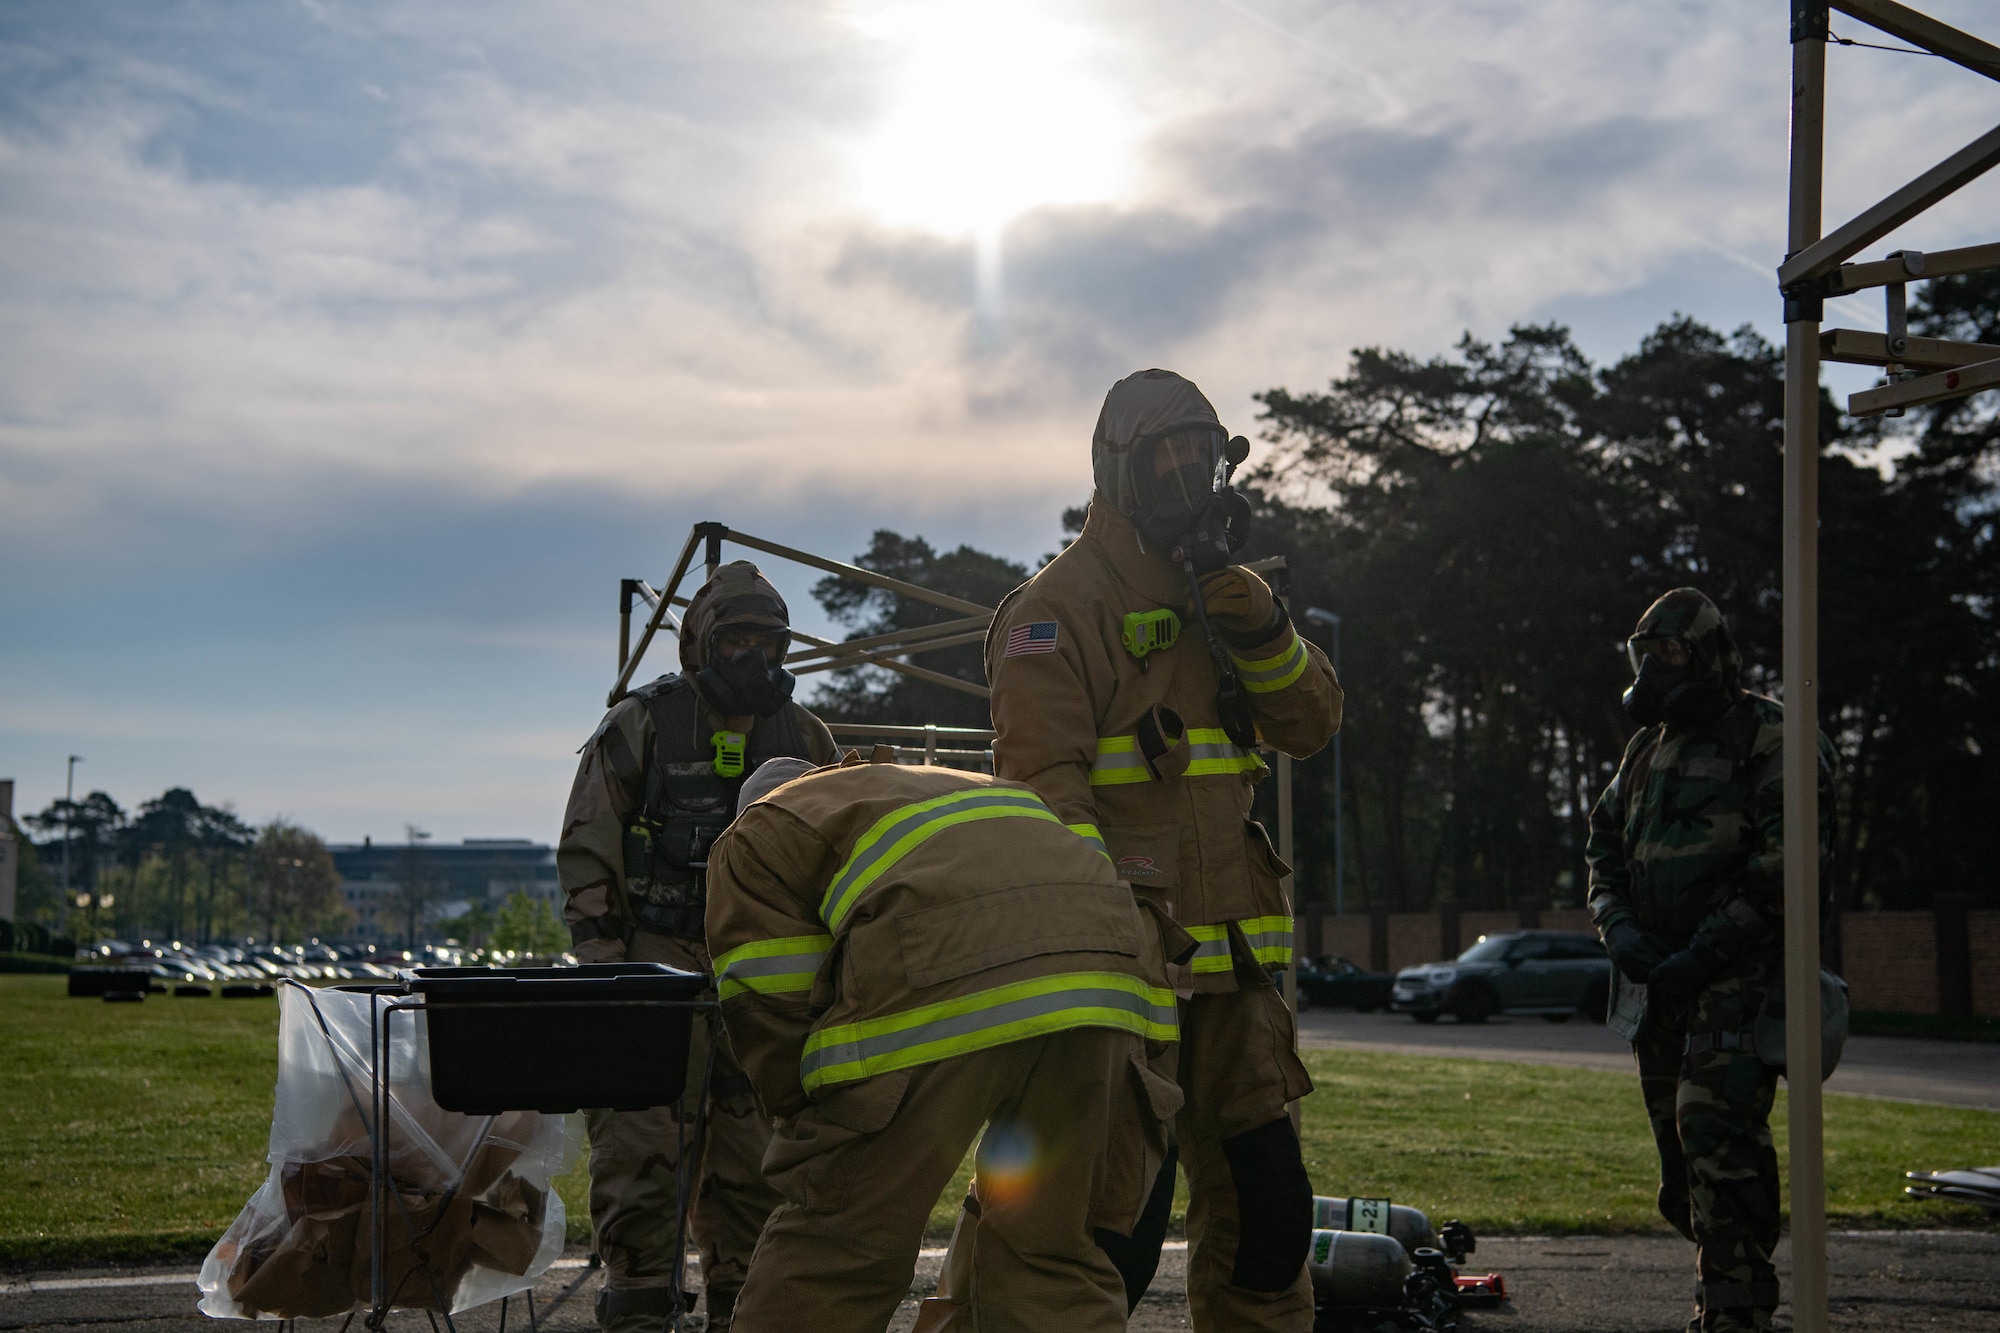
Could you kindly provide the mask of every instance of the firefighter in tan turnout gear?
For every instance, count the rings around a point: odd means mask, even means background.
[[[584,962],[659,962],[698,972],[711,971],[702,937],[708,847],[729,823],[742,781],[775,755],[830,762],[838,752],[823,723],[790,699],[792,678],[781,665],[789,639],[788,610],[774,587],[748,561],[725,564],[691,600],[680,638],[681,671],[639,687],[612,709],[586,745],[564,820],[557,861],[576,955]],[[640,1112],[590,1111],[590,1201],[595,1247],[607,1270],[596,1313],[604,1333],[660,1333],[678,1313],[672,1299],[676,1232],[676,1119],[670,1107]],[[778,1198],[759,1170],[771,1134],[740,1069],[726,1048],[718,1052],[698,1188],[689,1219],[700,1253],[709,1329],[725,1329],[760,1231]]]
[[[707,924],[729,1038],[776,1129],[765,1167],[786,1200],[767,1222],[736,1311],[737,1333],[880,1333],[909,1289],[927,1217],[976,1138],[976,1170],[935,1298],[925,1302],[916,1328],[1114,1333],[1126,1326],[1126,1286],[1102,1244],[1130,1235],[1163,1158],[1178,1090],[1147,1067],[1176,1035],[1175,998],[1166,983],[1161,932],[1180,933],[1136,904],[1094,844],[1068,830],[1034,792],[975,773],[863,761],[853,754],[838,768],[774,759],[743,787],[744,811],[712,852]]]
[[[1118,382],[1107,395],[1092,442],[1095,493],[1081,537],[1001,604],[986,643],[999,778],[1035,789],[1065,824],[1100,844],[1135,894],[1173,916],[1199,943],[1190,963],[1171,972],[1182,997],[1177,1079],[1187,1098],[1176,1122],[1177,1153],[1190,1181],[1188,1295],[1194,1329],[1309,1330],[1314,1310],[1305,1264],[1312,1225],[1312,1193],[1286,1106],[1312,1089],[1295,1049],[1294,1023],[1269,974],[1290,961],[1293,922],[1280,880],[1289,871],[1250,812],[1252,785],[1265,774],[1257,743],[1303,758],[1323,748],[1339,725],[1342,694],[1325,656],[1299,636],[1261,578],[1227,562],[1247,526],[1248,506],[1226,483],[1248,444],[1228,438],[1197,386],[1170,371],[1146,370]],[[1151,1278],[1153,1258],[1142,1256],[1136,1286]]]

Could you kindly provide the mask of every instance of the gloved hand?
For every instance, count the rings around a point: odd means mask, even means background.
[[[1706,941],[1698,938],[1686,948],[1667,957],[1654,967],[1647,982],[1649,989],[1649,1006],[1656,1005],[1661,1012],[1676,1011],[1691,1003],[1722,969],[1724,960]]]
[[[1238,634],[1255,633],[1271,625],[1275,617],[1275,602],[1269,586],[1256,574],[1240,566],[1229,566],[1201,577],[1200,584],[1205,610],[1225,629]]]
[[[1646,984],[1656,968],[1671,952],[1665,943],[1628,918],[1620,920],[1605,932],[1604,940],[1607,951],[1614,964],[1623,975],[1634,983]]]

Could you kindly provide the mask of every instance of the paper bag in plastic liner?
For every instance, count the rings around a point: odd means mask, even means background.
[[[211,1316],[276,1319],[331,1316],[371,1305],[370,1096],[369,1052],[371,1011],[379,1028],[394,997],[286,985],[280,988],[280,1061],[269,1150],[270,1175],[203,1262],[200,1309]],[[571,1166],[583,1134],[579,1117],[516,1112],[490,1117],[444,1112],[431,1098],[424,1015],[399,1011],[389,1025],[389,1188],[385,1190],[383,1292],[392,1307],[458,1312],[531,1287],[562,1251],[566,1212],[550,1181]]]

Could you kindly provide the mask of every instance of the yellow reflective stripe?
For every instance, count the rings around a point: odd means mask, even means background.
[[[1057,974],[1007,984],[889,1016],[821,1029],[808,1035],[801,1063],[803,1085],[808,1091],[936,1061],[1053,1032],[1086,1027],[1110,1028],[1161,1041],[1178,1040],[1177,1012],[1173,993],[1125,973],[1093,971]]]
[[[822,902],[821,917],[830,930],[837,930],[856,900],[916,846],[950,827],[992,818],[1029,817],[1060,824],[1058,817],[1033,793],[1016,788],[987,787],[952,793],[895,809],[878,819],[857,843],[828,886]]]
[[[1232,774],[1262,770],[1263,760],[1233,744],[1221,728],[1192,728],[1186,734],[1190,758],[1184,776]],[[1138,747],[1136,735],[1098,738],[1098,754],[1088,778],[1091,786],[1120,785],[1152,781],[1152,776]]]
[[[1231,660],[1245,689],[1254,693],[1273,692],[1284,688],[1296,681],[1306,668],[1308,657],[1304,644],[1294,631],[1288,647],[1272,657],[1255,660],[1240,658],[1231,653]]]
[[[1198,943],[1197,949],[1188,964],[1196,974],[1226,973],[1232,969],[1232,963],[1227,924],[1222,924],[1189,926],[1188,930]]]
[[[1190,728],[1187,733],[1190,761],[1186,771],[1187,776],[1234,774],[1261,770],[1264,766],[1262,760],[1233,743],[1222,728]]]
[[[1099,852],[1108,858],[1108,851],[1100,830],[1093,823],[1071,823],[1065,826],[1087,841]]]
[[[1090,785],[1117,785],[1150,781],[1151,777],[1139,748],[1136,734],[1099,738],[1097,742],[1097,754],[1089,776]]]
[[[1294,926],[1293,917],[1286,915],[1273,915],[1237,921],[1254,956],[1260,964],[1282,966],[1290,964],[1293,954]]]
[[[1257,962],[1267,966],[1289,964],[1293,953],[1293,918],[1284,914],[1238,920],[1234,923],[1244,936]],[[1228,935],[1228,923],[1186,927],[1199,946],[1188,964],[1195,974],[1217,974],[1231,971],[1233,964]]]
[[[817,934],[752,941],[713,960],[719,999],[726,1000],[744,993],[773,994],[809,991],[833,941],[830,934]]]

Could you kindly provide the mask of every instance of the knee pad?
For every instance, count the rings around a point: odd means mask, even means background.
[[[1095,1240],[1119,1272],[1126,1289],[1129,1314],[1144,1296],[1156,1273],[1171,1212],[1178,1160],[1177,1147],[1170,1145],[1141,1216],[1131,1236],[1127,1236],[1101,1228],[1095,1230]]]
[[[1284,1117],[1221,1142],[1236,1192],[1239,1237],[1230,1280],[1233,1285],[1257,1292],[1281,1292],[1296,1281],[1306,1261],[1311,1242],[1313,1212],[1312,1189],[1303,1164],[1299,1140],[1289,1117]]]
[[[610,1330],[620,1326],[635,1327],[651,1326],[656,1319],[661,1330],[672,1327],[672,1323],[684,1310],[683,1303],[671,1288],[614,1289],[607,1287],[598,1292],[593,1310],[600,1329]]]

